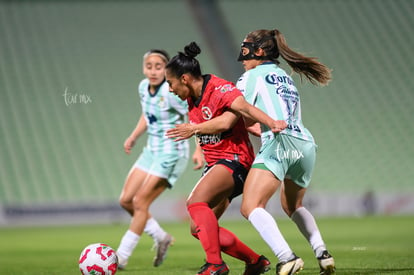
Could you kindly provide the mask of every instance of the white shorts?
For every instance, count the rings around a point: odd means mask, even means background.
[[[307,141],[287,135],[281,134],[277,134],[274,138],[270,139],[263,143],[258,154],[257,155],[252,167],[271,171],[281,182],[286,178],[293,180],[296,184],[304,188],[308,187],[310,183],[315,164],[317,146],[313,142]]]
[[[188,157],[176,154],[171,154],[161,152],[156,154],[152,152],[146,147],[144,147],[143,151],[135,163],[134,166],[146,172],[146,173],[167,179],[171,189],[177,180],[182,174],[185,170],[187,166],[188,162]]]

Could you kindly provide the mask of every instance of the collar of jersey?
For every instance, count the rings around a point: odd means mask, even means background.
[[[195,106],[198,107],[203,97],[204,92],[208,83],[211,78],[211,75],[209,74],[201,76],[203,77],[203,83],[201,92],[200,96],[196,99],[192,98],[193,101]]]
[[[151,97],[155,97],[160,89],[160,88],[166,81],[165,77],[163,81],[163,82],[155,88],[155,91],[153,95],[150,91],[150,85],[148,85],[148,93]]]

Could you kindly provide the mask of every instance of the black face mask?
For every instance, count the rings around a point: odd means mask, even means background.
[[[239,56],[237,60],[240,61],[256,59],[257,60],[271,60],[276,59],[279,55],[279,53],[275,39],[271,36],[268,36],[263,38],[258,42],[242,42],[241,46],[241,50]],[[258,56],[254,54],[255,51],[261,47],[264,42],[265,42],[269,40],[273,40],[274,42],[275,47],[270,55],[271,56]]]
[[[253,42],[242,42],[239,56],[237,60],[239,61],[256,59],[258,60],[262,59],[262,56],[258,56],[253,53],[258,49],[258,46]]]

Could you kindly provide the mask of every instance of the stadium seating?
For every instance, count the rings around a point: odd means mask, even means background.
[[[140,111],[136,87],[142,76],[142,56],[149,48],[165,48],[172,56],[191,40],[200,42],[203,51],[199,59],[205,73],[218,73],[210,51],[184,0],[165,1],[0,1],[0,122],[0,202],[3,206],[116,202],[126,174],[145,142],[145,137],[140,140],[131,156],[125,155],[122,148],[124,140],[136,124]],[[330,1],[326,0],[290,1],[273,1],[265,0],[249,1],[226,0],[218,2],[237,46],[249,31],[261,28],[278,28],[285,36],[289,45],[294,49],[319,59],[333,69],[333,80],[328,87],[314,87],[295,78],[301,93],[304,122],[313,133],[318,144],[318,156],[311,191],[356,194],[363,194],[371,189],[382,194],[412,192],[414,146],[411,139],[414,135],[412,117],[414,102],[414,56],[412,52],[414,43],[414,4],[412,0],[389,1]],[[190,166],[170,195],[180,198],[186,195],[201,173],[193,172]],[[235,62],[236,54],[228,62]]]

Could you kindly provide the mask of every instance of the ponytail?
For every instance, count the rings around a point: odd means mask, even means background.
[[[327,85],[331,79],[331,69],[321,63],[314,57],[307,57],[291,49],[288,45],[282,33],[278,29],[272,30],[257,30],[250,33],[246,36],[246,39],[255,42],[263,41],[260,46],[265,52],[269,59],[279,64],[277,59],[279,55],[287,62],[294,72],[298,73],[301,77],[304,76],[313,84]],[[272,37],[273,39],[262,40],[267,37]]]

